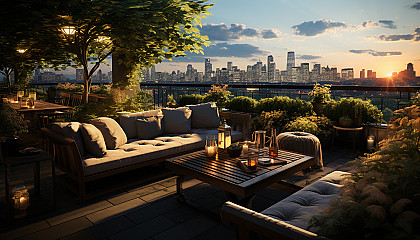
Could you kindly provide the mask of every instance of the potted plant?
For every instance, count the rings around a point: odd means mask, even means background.
[[[323,86],[317,83],[315,83],[313,90],[308,94],[312,96],[312,100],[311,100],[314,110],[317,115],[322,115],[322,114],[324,106],[325,105],[332,99],[330,98],[331,94],[330,89],[331,85],[323,85]]]
[[[0,105],[0,132],[1,144],[3,155],[8,156],[16,156],[18,153],[20,139],[18,135],[27,131],[28,128],[26,123],[20,114],[18,114],[16,110],[11,107],[8,103],[2,102]]]
[[[339,121],[339,125],[343,127],[351,127],[353,124],[353,120],[347,116],[344,116],[340,118]]]

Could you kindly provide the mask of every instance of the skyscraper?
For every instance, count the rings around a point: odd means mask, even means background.
[[[156,81],[156,72],[154,64],[151,69],[151,71],[150,75],[151,81]]]
[[[212,65],[210,61],[210,58],[206,58],[205,61],[205,77],[204,75],[205,81],[211,81],[212,67]]]
[[[83,82],[84,80],[84,70],[82,69],[76,69],[76,81],[79,82]]]
[[[302,77],[301,81],[304,83],[310,82],[309,81],[309,63],[301,63],[301,79]]]
[[[341,78],[345,80],[353,79],[354,77],[354,72],[353,68],[345,68],[341,70]]]
[[[227,62],[227,70],[230,71],[232,70],[232,67],[233,63],[231,62]]]
[[[360,72],[360,79],[365,79],[366,77],[365,73],[365,69],[362,69]]]
[[[275,64],[274,59],[272,55],[269,55],[267,58],[267,78],[268,82],[274,82],[275,78]]]
[[[291,51],[287,53],[287,67],[286,69],[288,73],[289,78],[288,81],[292,81],[291,77],[292,73],[292,71],[291,73],[293,67],[295,67],[295,53]]]

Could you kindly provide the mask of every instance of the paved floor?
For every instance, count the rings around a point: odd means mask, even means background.
[[[0,222],[0,239],[4,240],[9,239],[117,239],[194,239],[198,240],[211,239],[234,239],[234,231],[214,219],[178,202],[176,198],[175,176],[156,180],[116,193],[97,198],[80,205],[73,194],[59,184],[57,188],[57,209],[53,212],[43,212],[8,225],[4,221]],[[344,170],[350,170],[344,165],[355,157],[351,153],[351,149],[338,149],[334,151],[324,151],[324,171],[318,170],[304,173],[300,172],[287,180],[304,186],[337,169]],[[190,179],[185,182],[186,194],[189,199],[214,213],[219,214],[221,205],[226,201],[224,192],[207,184],[194,179]],[[252,209],[260,211],[291,194],[275,188],[270,187],[259,192],[253,202]],[[47,164],[43,164],[41,174],[42,178],[41,187],[42,195],[46,198],[30,205],[31,210],[48,209],[51,182],[49,178],[50,170]],[[24,184],[31,189],[32,169],[27,167],[17,167],[12,170],[12,184]],[[134,174],[138,177],[156,170],[167,171],[160,166],[152,166],[151,169],[144,169]],[[4,204],[4,183],[3,167],[0,167],[0,176],[1,182],[0,197]],[[108,186],[106,182],[96,182],[91,188]]]

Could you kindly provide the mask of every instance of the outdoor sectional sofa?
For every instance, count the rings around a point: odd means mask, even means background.
[[[331,204],[331,200],[339,195],[340,182],[349,174],[341,171],[334,171],[317,181],[296,192],[261,212],[260,213],[230,202],[226,202],[221,209],[221,214],[222,222],[228,225],[236,225],[237,229],[237,239],[296,239],[303,240],[326,239],[313,232],[318,229],[311,229],[307,230],[311,217],[315,215],[319,215],[325,208]]]
[[[76,122],[64,123],[53,123],[49,129],[43,127],[42,131],[46,139],[46,145],[49,152],[54,156],[56,167],[78,183],[78,187],[66,184],[72,191],[79,195],[81,201],[86,201],[86,183],[98,179],[158,163],[162,163],[165,159],[204,148],[206,136],[211,135],[217,135],[217,128],[220,124],[219,111],[213,102],[174,109],[160,109],[135,113],[120,113],[119,123],[112,119],[103,117],[91,120],[89,124]],[[232,118],[234,127],[232,131],[232,141],[240,141],[246,134],[249,118],[245,115],[241,117],[227,113],[223,113],[224,118]]]

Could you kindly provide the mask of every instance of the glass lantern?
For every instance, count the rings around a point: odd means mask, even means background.
[[[207,156],[211,158],[216,156],[218,148],[215,135],[208,135],[210,136],[206,136],[206,140],[205,151]]]
[[[218,127],[218,147],[222,149],[227,149],[231,144],[231,127],[225,123],[222,124],[222,125]]]
[[[373,135],[369,135],[367,139],[367,149],[370,150],[374,148],[375,144],[375,137]]]
[[[18,186],[14,187],[12,191],[13,195],[12,199],[14,210],[15,208],[15,217],[18,218],[26,216],[26,209],[28,208],[29,204],[29,194],[28,190],[25,186],[21,185],[22,186]]]
[[[29,97],[28,104],[29,108],[33,108],[35,107],[36,93],[37,92],[29,92],[29,96],[28,99]]]

